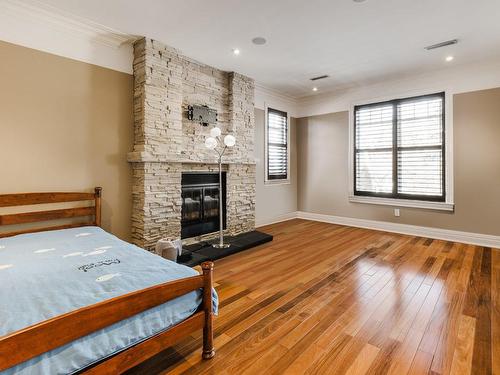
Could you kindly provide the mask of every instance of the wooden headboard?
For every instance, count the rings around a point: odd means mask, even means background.
[[[53,226],[44,226],[7,232],[0,232],[0,238],[19,234],[76,227],[90,225],[101,226],[101,199],[102,187],[96,187],[93,193],[65,192],[25,193],[13,194],[6,194],[0,195],[0,207],[26,206],[30,205],[84,201],[95,201],[92,206],[26,212],[11,214],[0,215],[0,226],[22,224],[40,222],[45,222],[53,220],[86,217],[91,219],[76,223]]]

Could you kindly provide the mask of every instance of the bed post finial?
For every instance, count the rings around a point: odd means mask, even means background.
[[[102,187],[95,187],[95,192],[94,196],[95,200],[95,225],[101,227],[101,201]]]
[[[205,274],[205,271],[213,271],[214,264],[213,263],[213,262],[208,261],[201,263],[202,270],[204,271],[203,273]]]
[[[214,266],[212,262],[204,262],[201,266],[203,273],[204,282],[203,291],[203,307],[205,314],[205,322],[203,330],[203,346],[202,359],[209,359],[213,358],[215,354],[215,350],[213,344],[213,310],[212,295],[213,273],[213,268]]]

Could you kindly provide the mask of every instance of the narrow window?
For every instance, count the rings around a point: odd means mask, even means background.
[[[288,157],[288,118],[287,113],[270,108],[267,108],[267,126],[266,130],[267,148],[266,152],[267,158],[267,170],[266,172],[268,181],[281,180],[288,180],[288,166],[289,162]]]

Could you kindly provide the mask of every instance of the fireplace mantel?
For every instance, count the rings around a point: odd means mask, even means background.
[[[127,161],[131,163],[135,163],[148,162],[153,163],[157,162],[172,163],[195,164],[218,164],[218,159],[216,158],[207,159],[199,160],[177,157],[178,158],[173,158],[167,155],[162,155],[152,154],[145,152],[129,152],[127,155]],[[256,163],[254,158],[244,159],[235,159],[230,156],[223,156],[223,164],[232,164],[251,165],[255,165]]]

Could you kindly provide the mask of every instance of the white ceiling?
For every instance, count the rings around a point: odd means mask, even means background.
[[[319,87],[318,94],[343,88],[360,86],[459,64],[500,58],[500,0],[370,0],[360,3],[349,0],[128,0],[40,0],[48,5],[126,33],[151,37],[177,48],[184,54],[207,64],[229,71],[236,71],[254,78],[260,84],[297,98],[315,94],[311,90],[315,84]],[[460,44],[433,51],[424,50],[425,46],[458,37]],[[269,42],[263,46],[252,45],[251,39],[257,36],[264,36]],[[330,78],[313,84],[308,78],[328,73]],[[449,64],[443,60],[449,54],[456,58]],[[240,48],[240,56],[232,55],[232,48]]]

